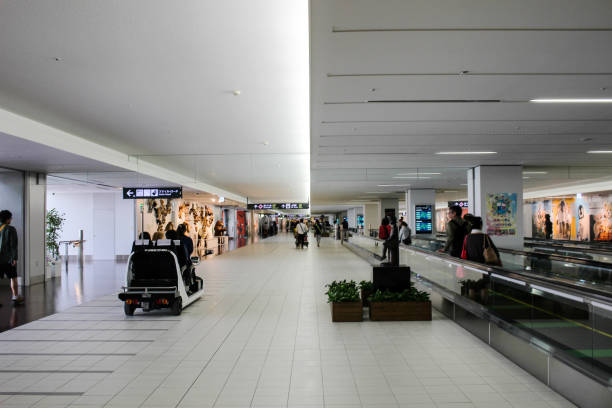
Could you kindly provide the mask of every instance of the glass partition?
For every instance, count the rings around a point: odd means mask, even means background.
[[[579,291],[580,287],[566,289],[543,281],[539,282],[511,272],[515,266],[519,270],[531,261],[519,258],[504,261],[512,268],[502,270],[472,263],[431,252],[437,245],[417,240],[416,247],[400,246],[400,262],[411,267],[414,274],[451,292],[484,306],[489,314],[500,318],[533,337],[532,342],[549,351],[557,354],[564,360],[585,370],[601,381],[612,381],[612,300]],[[382,251],[381,241],[362,236],[352,238],[351,243],[360,248],[378,254]],[[424,250],[420,249],[419,245],[431,247]],[[562,266],[570,271],[575,266]],[[550,264],[552,271],[558,265]],[[555,277],[555,273],[551,272],[550,276]]]

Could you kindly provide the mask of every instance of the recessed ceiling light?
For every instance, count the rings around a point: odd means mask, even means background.
[[[523,176],[523,179],[528,179],[531,177],[527,176]]]
[[[453,193],[458,192],[458,190],[444,190],[444,193]]]
[[[409,184],[384,184],[380,185],[376,185],[379,187],[407,187],[411,185]]]
[[[612,154],[612,150],[590,150],[592,151],[587,151],[587,153],[592,154]]]
[[[233,93],[234,96],[239,96],[241,95],[241,91],[239,90],[234,90]]]
[[[437,172],[417,172],[419,173],[413,172],[415,173],[400,173],[396,174],[399,176],[418,175],[441,175],[441,173]]]
[[[530,102],[537,103],[612,103],[612,98],[552,98],[548,99],[531,99]]]
[[[466,183],[462,184],[459,185],[463,186],[468,186],[468,184]]]
[[[548,172],[546,171],[523,171],[524,176],[525,175],[530,174],[534,175],[532,174],[548,174]]]
[[[366,194],[388,194],[389,192],[380,191],[378,192],[363,192]]]
[[[431,177],[412,176],[411,176],[394,176],[393,179],[431,179]]]
[[[497,152],[489,151],[445,151],[441,152],[437,152],[436,154],[441,155],[480,155],[497,154]]]

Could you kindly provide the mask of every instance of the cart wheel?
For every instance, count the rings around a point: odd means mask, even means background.
[[[180,315],[182,311],[182,301],[181,297],[179,297],[175,299],[172,305],[171,310],[173,315]]]
[[[131,304],[128,304],[124,302],[124,309],[125,315],[129,316],[133,316],[136,308],[136,306]]]

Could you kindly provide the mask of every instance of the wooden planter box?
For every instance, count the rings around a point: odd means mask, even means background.
[[[331,303],[331,307],[332,319],[333,322],[359,322],[363,321],[363,310],[361,302],[343,302],[341,303]]]
[[[375,321],[432,321],[431,301],[426,302],[371,302],[369,310],[370,314],[370,320]]]
[[[370,301],[369,303],[368,297],[372,295],[372,291],[368,290],[363,290],[362,288],[361,293],[361,298],[363,307],[369,307],[370,305]]]

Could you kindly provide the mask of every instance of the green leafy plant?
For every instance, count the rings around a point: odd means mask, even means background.
[[[429,301],[430,297],[428,293],[424,291],[420,291],[412,287],[401,292],[392,292],[388,290],[382,291],[378,290],[372,294],[369,298],[369,302],[404,302],[409,301],[424,302]]]
[[[328,297],[328,303],[355,302],[360,301],[359,287],[355,281],[348,281],[345,280],[341,281],[334,281],[330,284],[326,285],[328,289],[326,293],[325,293]]]
[[[46,217],[46,246],[49,253],[55,260],[59,255],[59,243],[60,233],[62,230],[65,219],[65,214],[60,214],[57,209],[52,209],[47,212]]]
[[[372,292],[373,290],[373,282],[371,281],[366,281],[364,280],[359,283],[360,290],[367,292]]]

